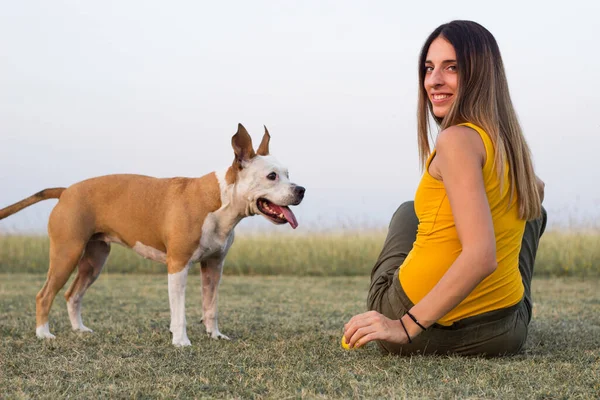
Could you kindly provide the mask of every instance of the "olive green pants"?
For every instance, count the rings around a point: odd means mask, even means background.
[[[435,324],[414,338],[412,343],[401,345],[382,341],[378,342],[383,351],[402,355],[421,354],[449,354],[494,356],[518,353],[525,343],[532,313],[531,284],[535,258],[540,238],[545,230],[547,218],[546,210],[542,209],[542,216],[538,219],[526,222],[519,259],[519,267],[524,287],[524,298],[514,306],[463,319],[450,326]],[[413,305],[401,287],[398,275],[400,266],[410,251],[416,239],[418,220],[414,210],[413,201],[402,204],[392,217],[382,251],[371,273],[371,283],[368,295],[367,304],[369,310],[375,310],[392,319],[400,319]]]

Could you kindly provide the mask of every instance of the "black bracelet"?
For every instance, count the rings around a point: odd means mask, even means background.
[[[408,311],[405,313],[412,319],[414,323],[420,327],[424,332],[427,328],[425,328],[419,321]]]
[[[403,328],[408,339],[408,343],[412,343],[412,340],[402,320],[402,318],[399,319],[399,320],[402,326],[402,328]]]

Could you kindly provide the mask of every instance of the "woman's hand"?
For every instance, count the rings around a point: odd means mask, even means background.
[[[399,320],[394,320],[390,319],[376,311],[371,311],[357,315],[351,318],[349,322],[344,325],[344,336],[350,348],[358,348],[363,346],[367,343],[374,340],[383,340],[389,342],[403,344],[408,343],[408,338],[403,329]]]

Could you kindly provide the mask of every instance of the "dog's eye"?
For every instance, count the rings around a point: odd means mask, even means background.
[[[277,176],[278,175],[274,172],[271,172],[268,176],[267,174],[267,179],[272,180],[276,180]]]

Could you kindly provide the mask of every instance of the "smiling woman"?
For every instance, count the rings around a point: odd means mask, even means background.
[[[418,136],[420,158],[424,171],[413,202],[403,203],[392,218],[382,251],[372,271],[368,302],[369,312],[355,316],[344,326],[344,336],[350,347],[359,347],[375,339],[384,351],[403,354],[426,353],[482,354],[490,356],[515,353],[523,347],[532,313],[531,281],[538,244],[546,223],[546,214],[542,207],[543,183],[534,173],[529,150],[512,105],[499,49],[493,35],[479,24],[469,21],[454,21],[437,28],[426,40],[419,59],[419,83]],[[431,118],[442,128],[432,151],[429,144]]]
[[[434,116],[442,118],[447,114],[454,100],[454,95],[457,90],[458,81],[456,56],[454,48],[444,37],[439,36],[431,43],[425,63],[425,74],[424,85],[428,94]]]

